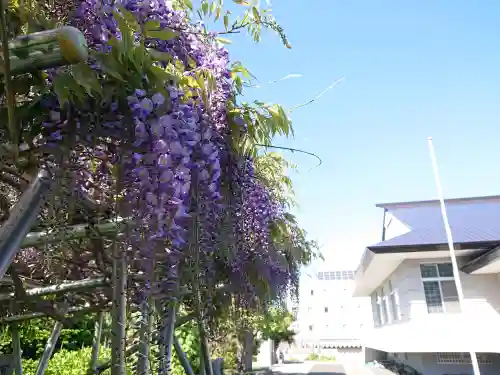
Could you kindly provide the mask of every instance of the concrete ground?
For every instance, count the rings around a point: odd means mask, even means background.
[[[303,363],[283,364],[272,366],[272,373],[276,375],[304,375],[308,374],[315,375],[369,375],[373,374],[369,369],[361,365],[346,364],[344,365],[340,363],[332,362],[334,363],[316,362],[305,362]]]

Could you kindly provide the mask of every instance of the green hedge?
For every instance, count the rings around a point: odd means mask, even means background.
[[[90,347],[86,347],[79,350],[70,350],[62,349],[53,355],[49,362],[49,365],[44,375],[84,375],[87,373],[92,350]],[[23,375],[35,375],[38,364],[38,360],[27,359],[23,359]],[[110,349],[102,349],[99,358],[102,363],[110,358]],[[110,375],[110,370],[106,370],[102,375]],[[132,371],[128,370],[128,375],[132,375]]]
[[[336,359],[334,356],[320,355],[316,353],[312,353],[308,355],[305,360],[310,361],[317,361],[328,362],[335,361]]]

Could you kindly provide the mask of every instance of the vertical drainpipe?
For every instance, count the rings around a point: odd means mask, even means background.
[[[386,220],[387,208],[384,208],[383,219],[382,237],[381,241],[385,241],[386,233],[386,228],[385,224]]]

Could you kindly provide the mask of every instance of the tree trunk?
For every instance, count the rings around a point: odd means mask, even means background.
[[[242,356],[241,360],[242,362],[243,368],[245,372],[252,371],[253,349],[253,333],[249,330],[244,330],[241,336],[242,340]]]

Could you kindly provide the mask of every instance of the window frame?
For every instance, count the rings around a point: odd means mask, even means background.
[[[437,282],[439,289],[441,302],[442,310],[441,312],[427,312],[430,314],[446,314],[447,310],[443,293],[443,289],[441,283],[443,281],[451,281],[455,283],[455,275],[451,276],[439,276],[439,269],[438,265],[443,264],[453,264],[449,261],[439,261],[437,262],[421,262],[419,265],[420,278],[421,278],[424,295],[424,299],[426,299],[424,283],[427,282]],[[437,276],[433,277],[425,277],[422,275],[421,268],[422,265],[431,265],[435,266],[437,272]],[[429,307],[426,300],[426,305],[428,310]]]

